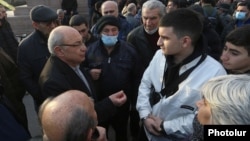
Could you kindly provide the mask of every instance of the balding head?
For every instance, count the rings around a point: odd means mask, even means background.
[[[53,29],[50,35],[49,36],[48,43],[48,47],[49,51],[52,55],[57,57],[68,65],[72,67],[75,67],[79,65],[83,62],[85,58],[85,54],[87,49],[84,43],[83,42],[82,37],[78,31],[72,27],[68,26],[58,26],[57,28]]]
[[[84,123],[85,121],[90,122],[86,120],[76,116],[82,114],[84,118],[90,119],[94,122],[97,121],[97,116],[94,107],[93,101],[84,93],[80,91],[74,90],[69,90],[56,97],[55,98],[46,100],[42,105],[40,111],[39,110],[39,115],[42,127],[44,132],[50,141],[63,141],[66,137],[67,136],[71,135],[70,131],[68,130],[72,128],[72,125],[74,125],[77,131],[77,126],[83,128],[85,128],[81,126],[96,126],[95,123],[91,123],[95,125],[89,125],[89,123]],[[81,119],[76,122],[76,118]],[[90,130],[87,127],[86,130]],[[84,130],[81,131],[84,132]]]
[[[48,41],[48,47],[49,51],[51,54],[55,54],[55,50],[53,49],[59,45],[61,45],[65,43],[66,41],[64,40],[72,40],[72,38],[80,37],[80,41],[81,40],[81,36],[79,32],[75,29],[69,26],[59,26],[52,30],[52,31],[49,36]]]
[[[102,5],[101,8],[101,12],[102,16],[111,15],[116,16],[114,17],[118,17],[119,13],[118,9],[118,5],[117,2],[108,0],[109,1],[105,1]]]

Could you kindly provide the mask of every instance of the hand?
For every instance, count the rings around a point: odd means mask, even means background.
[[[127,100],[127,96],[126,95],[123,91],[122,89],[121,91],[120,91],[109,96],[110,100],[112,101],[115,106],[120,106],[124,104]]]
[[[155,117],[151,115],[149,115],[149,117],[145,119],[144,119],[143,123],[148,132],[156,136],[160,136],[161,134],[161,130],[162,130],[160,126],[161,122],[159,123],[158,119],[160,119],[159,117],[156,121],[155,118]]]
[[[93,79],[94,80],[98,80],[100,76],[101,72],[101,69],[91,69],[90,72],[91,76]]]
[[[155,123],[156,128],[158,132],[163,132],[161,131],[165,129],[161,129],[161,123],[164,121],[160,118],[152,115],[149,115],[149,118],[153,119]]]
[[[107,141],[106,134],[106,129],[102,127],[98,126],[96,127],[99,133],[99,137],[95,140],[98,141]]]

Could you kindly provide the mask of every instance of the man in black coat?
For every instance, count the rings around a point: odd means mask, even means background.
[[[158,25],[160,21],[161,17],[165,16],[165,7],[163,3],[159,1],[149,0],[151,1],[147,1],[143,4],[141,14],[142,25],[139,26],[134,29],[128,34],[127,38],[127,42],[131,43],[136,50],[141,61],[142,67],[142,69],[141,78],[145,69],[146,69],[154,55],[156,51],[161,48],[157,45],[157,42],[159,38],[158,29]],[[139,133],[139,125],[137,124],[140,120],[138,112],[136,110],[132,110],[130,114],[130,127],[131,133],[134,138],[138,138],[137,137]]]
[[[57,13],[55,11],[48,7],[43,5],[39,5],[34,7],[30,10],[30,17],[32,21],[32,24],[35,30],[29,35],[24,39],[22,41],[19,45],[18,50],[17,62],[20,70],[20,79],[24,85],[26,89],[33,98],[35,102],[35,107],[37,111],[39,106],[42,102],[41,94],[39,88],[38,81],[40,73],[44,66],[50,54],[48,50],[47,43],[48,37],[52,29],[56,27],[57,26],[57,22],[56,21],[58,17]]]
[[[86,47],[82,41],[82,37],[79,32],[75,29],[71,27],[67,26],[61,26],[56,28],[52,31],[48,40],[48,46],[51,56],[48,60],[40,76],[39,82],[42,92],[43,98],[45,99],[51,96],[56,96],[68,90],[79,90],[86,93],[90,97],[94,100],[95,104],[95,108],[98,117],[98,121],[103,121],[107,120],[115,114],[116,108],[122,105],[126,102],[127,98],[124,92],[120,91],[102,100],[97,102],[97,96],[91,82],[91,78],[80,65],[84,61],[85,57]]]
[[[7,17],[6,10],[4,6],[0,5],[0,44],[4,51],[16,62],[17,60],[17,51],[18,43],[17,39],[16,39],[11,27],[10,23],[7,21]]]
[[[12,141],[20,140],[21,141],[26,141],[29,137],[30,139],[30,135],[28,127],[28,121],[26,113],[25,104],[24,106],[23,99],[25,94],[25,90],[21,83],[20,82],[18,76],[18,70],[17,66],[10,56],[0,47],[0,86],[2,89],[0,88],[0,114],[1,112],[0,121],[0,138],[5,140]]]

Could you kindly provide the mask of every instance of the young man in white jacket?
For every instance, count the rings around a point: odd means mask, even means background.
[[[140,115],[146,134],[148,141],[162,141],[181,140],[185,139],[193,132],[192,123],[196,109],[195,102],[201,99],[200,89],[203,84],[211,78],[220,75],[226,75],[226,72],[221,64],[208,55],[206,53],[207,46],[202,35],[203,22],[198,14],[188,9],[179,9],[169,13],[162,18],[159,25],[159,39],[157,43],[162,49],[158,50],[145,71],[139,87],[139,92],[136,107]]]

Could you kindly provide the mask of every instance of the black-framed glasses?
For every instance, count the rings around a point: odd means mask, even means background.
[[[57,46],[64,46],[77,47],[84,45],[84,43],[79,43],[81,44],[62,44]]]

